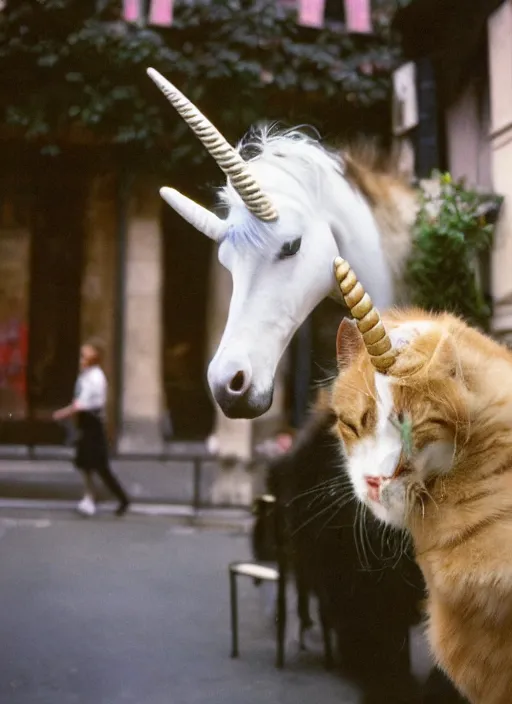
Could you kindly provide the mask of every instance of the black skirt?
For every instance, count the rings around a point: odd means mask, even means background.
[[[75,465],[77,469],[88,472],[100,469],[109,465],[109,458],[108,443],[104,425],[100,411],[94,411],[80,411],[77,416],[78,434],[76,445]]]

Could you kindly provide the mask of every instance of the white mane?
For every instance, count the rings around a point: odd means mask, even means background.
[[[275,125],[261,125],[255,132],[244,139],[238,146],[239,151],[248,158],[248,162],[256,162],[260,160],[280,170],[289,176],[306,185],[310,193],[316,196],[320,194],[320,182],[327,177],[332,177],[335,173],[341,176],[343,171],[340,154],[330,150],[321,145],[319,137],[311,136],[299,128],[292,129],[280,132]]]
[[[358,183],[358,179],[348,175],[350,164],[340,152],[324,147],[319,140],[298,129],[279,131],[275,126],[263,125],[253,130],[238,146],[262,190],[268,195],[280,214],[278,223],[264,223],[251,214],[229,182],[220,191],[221,202],[229,208],[227,237],[240,250],[256,248],[269,255],[273,254],[284,238],[303,233],[305,221],[321,220],[329,223],[344,255],[371,281],[372,269],[371,259],[376,256],[373,266],[378,266],[381,250],[394,277],[397,295],[403,273],[403,266],[410,250],[410,229],[416,217],[418,203],[414,193],[399,182],[396,177],[373,173],[371,166],[366,168],[367,180],[372,182],[372,204],[367,200]]]
[[[343,165],[340,155],[323,147],[319,140],[298,129],[279,131],[275,126],[264,125],[255,129],[239,143],[238,150],[243,154],[259,184],[278,209],[285,207],[288,213],[293,213],[300,220],[327,208],[332,196],[330,184],[334,187],[343,175]],[[222,203],[229,208],[230,237],[237,246],[255,246],[261,248],[267,243],[277,239],[275,228],[260,221],[247,210],[237,192],[229,182],[220,190],[219,197]]]

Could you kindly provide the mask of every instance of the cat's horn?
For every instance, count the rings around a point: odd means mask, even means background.
[[[265,222],[271,222],[278,219],[278,212],[251,174],[247,164],[236,149],[230,145],[224,137],[185,95],[153,68],[148,68],[147,73],[177,111],[194,132],[227,176],[249,210],[259,219]]]
[[[378,311],[374,306],[370,297],[366,292],[348,263],[348,262],[338,256],[334,261],[335,277],[346,304],[356,321],[373,365],[378,371],[384,373],[391,368],[396,358],[396,352],[386,331]]]

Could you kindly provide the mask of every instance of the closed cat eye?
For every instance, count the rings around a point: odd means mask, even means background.
[[[343,425],[351,432],[357,437],[359,437],[359,433],[357,428],[356,428],[354,424],[347,422],[344,418],[340,417],[338,419],[341,424]]]

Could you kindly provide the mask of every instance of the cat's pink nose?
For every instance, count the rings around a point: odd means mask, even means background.
[[[380,494],[381,478],[379,477],[365,475],[365,480],[367,487],[367,493],[370,499],[377,502],[380,500]]]

